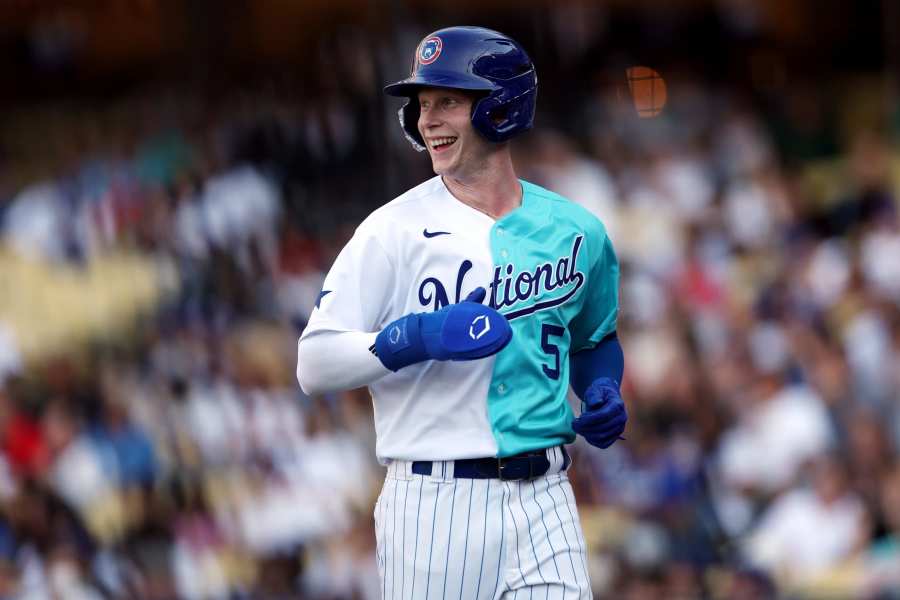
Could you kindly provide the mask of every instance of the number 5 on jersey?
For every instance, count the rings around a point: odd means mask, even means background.
[[[551,367],[546,364],[542,364],[542,369],[545,375],[549,378],[555,380],[559,379],[560,373],[560,354],[558,345],[551,342],[551,338],[562,337],[566,330],[560,326],[545,323],[542,325],[541,338],[541,345],[542,349],[545,353],[554,357],[554,366]]]

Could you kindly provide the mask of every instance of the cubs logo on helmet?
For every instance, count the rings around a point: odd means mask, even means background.
[[[419,65],[427,65],[433,63],[440,56],[442,48],[442,40],[438,37],[434,36],[426,39],[421,43],[418,58]]]

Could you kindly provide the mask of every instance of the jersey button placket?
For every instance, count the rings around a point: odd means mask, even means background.
[[[501,258],[506,259],[508,258],[509,254],[506,248],[501,248],[499,253]],[[496,229],[496,233],[497,237],[502,237],[505,235],[505,231],[502,227],[498,226]]]

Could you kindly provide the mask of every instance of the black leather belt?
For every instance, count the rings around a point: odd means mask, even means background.
[[[531,451],[504,458],[484,458],[455,460],[453,472],[455,478],[518,480],[530,479],[544,475],[550,468],[550,461],[547,454],[551,449]],[[412,473],[422,475],[432,475],[433,461],[414,461],[412,465]],[[563,471],[567,468],[570,463],[569,455],[564,447],[560,446],[563,458]]]

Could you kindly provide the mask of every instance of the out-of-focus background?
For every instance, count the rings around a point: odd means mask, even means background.
[[[644,0],[315,1],[259,0],[5,0],[0,3],[0,591],[0,599],[378,599],[372,511],[383,473],[374,459],[371,402],[365,390],[306,398],[295,381],[296,342],[336,253],[366,213],[431,175],[428,158],[412,151],[396,124],[398,101],[381,96],[381,85],[406,76],[415,44],[429,31],[452,24],[480,24],[508,32],[530,50],[540,77],[538,128],[514,143],[521,176],[583,203],[606,223],[622,263],[620,336],[626,353],[627,440],[604,452],[576,443],[573,476],[590,553],[589,562],[597,598],[900,598],[900,160],[900,5],[890,0]],[[667,105],[656,118],[638,118],[625,78],[626,68],[647,65],[665,78]]]

